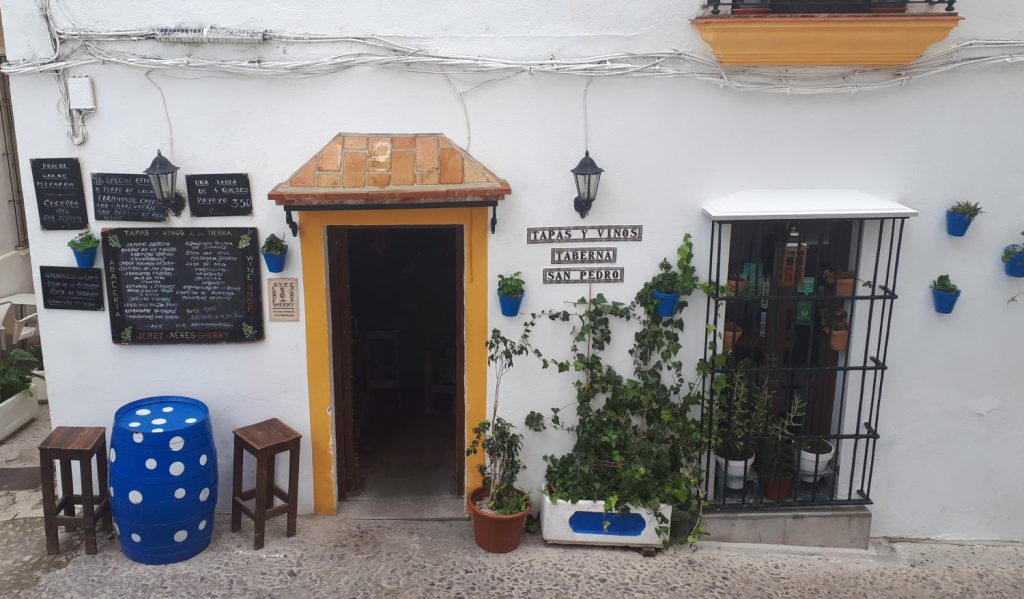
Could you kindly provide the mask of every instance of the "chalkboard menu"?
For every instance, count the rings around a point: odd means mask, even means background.
[[[196,217],[246,215],[252,214],[252,201],[248,175],[240,173],[236,174],[212,174],[186,175],[186,182],[190,213]]]
[[[50,159],[30,159],[41,229],[46,230],[74,230],[87,228],[88,223],[83,184],[79,162],[76,158],[54,158]]]
[[[40,266],[41,293],[43,300],[43,306],[47,309],[57,309],[103,311],[103,287],[101,270],[97,268],[83,268]]]
[[[116,228],[103,231],[102,238],[112,340],[120,344],[155,344],[246,342],[261,340],[264,334],[257,232],[256,228]]]
[[[127,174],[93,173],[92,178],[95,220],[158,222],[166,221],[167,213],[165,208],[156,196],[148,176],[143,174]]]

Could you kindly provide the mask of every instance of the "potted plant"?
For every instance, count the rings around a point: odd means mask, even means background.
[[[656,306],[656,313],[663,318],[670,318],[674,316],[678,306],[681,293],[679,277],[677,273],[673,271],[671,264],[664,258],[659,265],[660,272],[655,276],[652,283],[654,296],[657,301]]]
[[[799,479],[804,482],[816,482],[827,473],[828,468],[835,454],[835,447],[830,441],[823,439],[804,441],[800,446],[799,459]]]
[[[949,275],[942,275],[933,281],[931,286],[935,311],[941,314],[951,314],[961,293],[957,286],[951,282]]]
[[[498,329],[494,329],[487,345],[489,352],[488,363],[495,368],[495,393],[491,419],[480,422],[474,429],[475,436],[466,450],[466,456],[475,455],[482,450],[485,460],[477,466],[483,484],[468,495],[467,501],[474,527],[474,537],[478,546],[488,552],[505,553],[516,549],[520,543],[525,520],[531,509],[531,502],[527,493],[515,487],[515,482],[524,466],[519,457],[522,446],[522,435],[515,432],[513,426],[498,415],[500,384],[505,373],[513,366],[515,358],[526,354],[528,350],[524,343],[512,341],[502,335]]]
[[[1005,247],[1002,256],[1002,260],[1006,274],[1013,277],[1024,277],[1024,245],[1014,243]],[[1024,237],[1024,231],[1020,234]]]
[[[709,411],[713,419],[712,428],[717,436],[714,452],[718,475],[724,478],[724,485],[727,490],[742,490],[753,473],[753,464],[756,458],[755,444],[742,438],[756,435],[763,427],[765,413],[762,409],[764,402],[758,401],[760,392],[766,388],[749,385],[745,374],[738,372],[728,376],[728,384],[717,393],[712,394],[713,409]]]
[[[266,263],[268,271],[272,273],[279,273],[283,271],[287,253],[287,245],[284,240],[274,234],[270,234],[265,240],[261,248],[261,252]]]
[[[846,270],[839,270],[835,271],[827,269],[822,272],[822,278],[826,283],[835,287],[835,295],[842,297],[852,297],[854,294],[854,287],[856,280],[854,273]]]
[[[831,349],[838,352],[842,352],[847,350],[849,342],[849,330],[850,324],[846,310],[839,308],[825,310],[822,317],[822,323],[826,332],[830,337],[830,345]]]
[[[34,370],[40,365],[38,360],[31,352],[21,349],[14,349],[0,361],[0,442],[7,438],[35,417],[39,402],[31,395],[30,388],[33,378],[41,378]]]
[[[743,334],[743,328],[728,320],[725,321],[723,333],[723,347],[726,352],[732,350],[735,345]]]
[[[516,272],[507,276],[498,274],[498,293],[501,312],[503,316],[510,317],[514,317],[518,316],[523,298],[525,293],[525,281],[521,278],[521,272]]]
[[[763,409],[769,414],[765,419],[765,425],[762,435],[768,439],[761,442],[757,450],[758,458],[755,466],[762,480],[764,497],[772,501],[781,502],[789,500],[792,496],[793,482],[796,471],[795,448],[791,439],[800,425],[800,419],[804,416],[806,404],[797,394],[793,396],[789,409],[772,414],[774,395],[769,393],[761,395],[766,402]]]
[[[79,268],[91,268],[94,264],[99,241],[90,231],[86,230],[79,234],[67,243],[68,247],[72,250]]]
[[[963,237],[967,231],[974,218],[983,213],[980,204],[961,201],[956,203],[946,211],[946,221],[947,233],[952,236]]]
[[[740,275],[729,276],[727,283],[729,289],[733,296],[742,295],[746,288],[746,281],[744,277]]]

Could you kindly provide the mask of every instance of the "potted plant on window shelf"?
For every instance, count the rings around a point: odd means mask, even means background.
[[[88,230],[79,234],[67,243],[68,247],[71,248],[79,268],[90,268],[94,266],[99,240]]]
[[[932,282],[931,286],[935,311],[941,314],[951,314],[961,293],[957,286],[951,282],[949,275],[942,275]]]
[[[531,502],[527,493],[515,487],[516,478],[525,467],[519,457],[522,446],[522,435],[515,432],[513,426],[498,415],[500,385],[503,377],[513,365],[516,358],[527,354],[529,348],[523,343],[510,340],[495,328],[487,343],[489,364],[495,368],[495,393],[491,419],[480,422],[474,429],[475,436],[466,450],[467,457],[483,451],[485,460],[477,466],[483,484],[468,495],[467,500],[473,523],[475,541],[480,548],[493,553],[508,553],[519,546],[526,517],[531,509]]]
[[[722,388],[711,394],[710,401],[711,409],[707,412],[712,420],[710,428],[716,435],[714,454],[718,475],[724,478],[725,490],[738,490],[743,488],[754,473],[753,465],[756,458],[755,443],[742,439],[758,435],[764,426],[766,414],[762,393],[770,394],[766,387],[749,384],[747,377],[743,372],[735,372],[727,377],[727,382]]]
[[[961,201],[956,203],[946,211],[946,223],[947,233],[952,236],[963,237],[966,233],[974,218],[983,213],[980,204]]]
[[[1024,277],[1024,245],[1015,243],[1005,247],[1002,256],[1002,260],[1006,274],[1013,277]],[[1020,233],[1024,237],[1024,230]]]
[[[39,367],[39,361],[31,352],[21,349],[14,349],[0,361],[0,442],[7,438],[35,417],[38,407],[38,403],[29,390],[33,380],[42,376],[34,371]]]
[[[835,454],[835,447],[832,442],[824,439],[815,439],[809,441],[805,441],[800,444],[798,478],[804,482],[816,482],[823,476],[827,474],[829,466]]]
[[[830,345],[831,349],[837,352],[842,352],[847,350],[849,342],[849,330],[850,326],[848,313],[844,309],[838,308],[831,308],[824,311],[822,318],[823,327],[830,338]]]
[[[268,271],[272,273],[279,273],[283,271],[287,253],[287,245],[284,240],[274,234],[270,234],[265,240],[261,248],[261,252],[266,263]]]
[[[765,429],[762,434],[767,440],[760,442],[757,450],[758,458],[755,466],[762,480],[764,497],[774,502],[783,502],[792,498],[793,481],[796,471],[795,448],[791,439],[799,427],[806,408],[805,403],[798,395],[794,395],[788,410],[772,414],[774,394],[764,393],[760,396],[765,405],[763,409],[770,414],[765,419]]]
[[[514,317],[518,316],[523,298],[525,293],[525,282],[521,276],[521,272],[516,272],[507,276],[498,274],[498,290],[499,302],[502,315],[508,317]]]
[[[846,270],[839,270],[835,271],[827,269],[822,272],[822,278],[828,285],[834,285],[835,295],[841,297],[852,297],[854,294],[854,287],[856,280],[854,273]]]
[[[726,320],[723,329],[723,345],[724,351],[731,351],[743,334],[743,328],[737,325],[730,320]]]

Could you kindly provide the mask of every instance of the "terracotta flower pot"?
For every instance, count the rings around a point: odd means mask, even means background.
[[[779,502],[789,501],[792,497],[792,487],[794,478],[793,474],[782,478],[770,478],[765,480],[763,491],[764,497],[772,501]]]
[[[846,297],[852,297],[854,294],[854,287],[855,279],[851,278],[842,278],[835,281],[835,292],[837,296]]]
[[[723,345],[725,351],[730,351],[742,335],[743,331],[742,327],[737,326],[732,330],[723,330]]]
[[[842,352],[847,350],[849,342],[849,330],[830,330],[830,343],[831,349],[837,352]]]
[[[531,507],[527,497],[527,508],[519,514],[507,515],[490,514],[480,510],[476,504],[479,499],[487,495],[488,489],[480,487],[469,494],[467,502],[473,522],[475,542],[480,548],[493,553],[505,553],[515,550],[520,544],[526,516],[530,513]],[[520,494],[526,494],[516,489]]]

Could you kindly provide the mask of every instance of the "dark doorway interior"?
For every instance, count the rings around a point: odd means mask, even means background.
[[[352,325],[335,343],[335,352],[349,363],[335,368],[335,402],[347,402],[336,414],[339,445],[350,435],[350,459],[340,459],[344,449],[339,450],[339,489],[341,496],[382,497],[450,495],[461,481],[458,451],[463,443],[456,437],[458,412],[462,407],[458,339],[461,328],[461,267],[458,229],[429,227],[354,227],[345,229],[338,254],[347,260],[347,289]],[[345,290],[333,284],[332,297],[345,295]],[[339,374],[351,377],[347,384],[339,384]],[[338,348],[337,343],[349,343],[349,348]],[[331,313],[345,312],[334,305]]]

